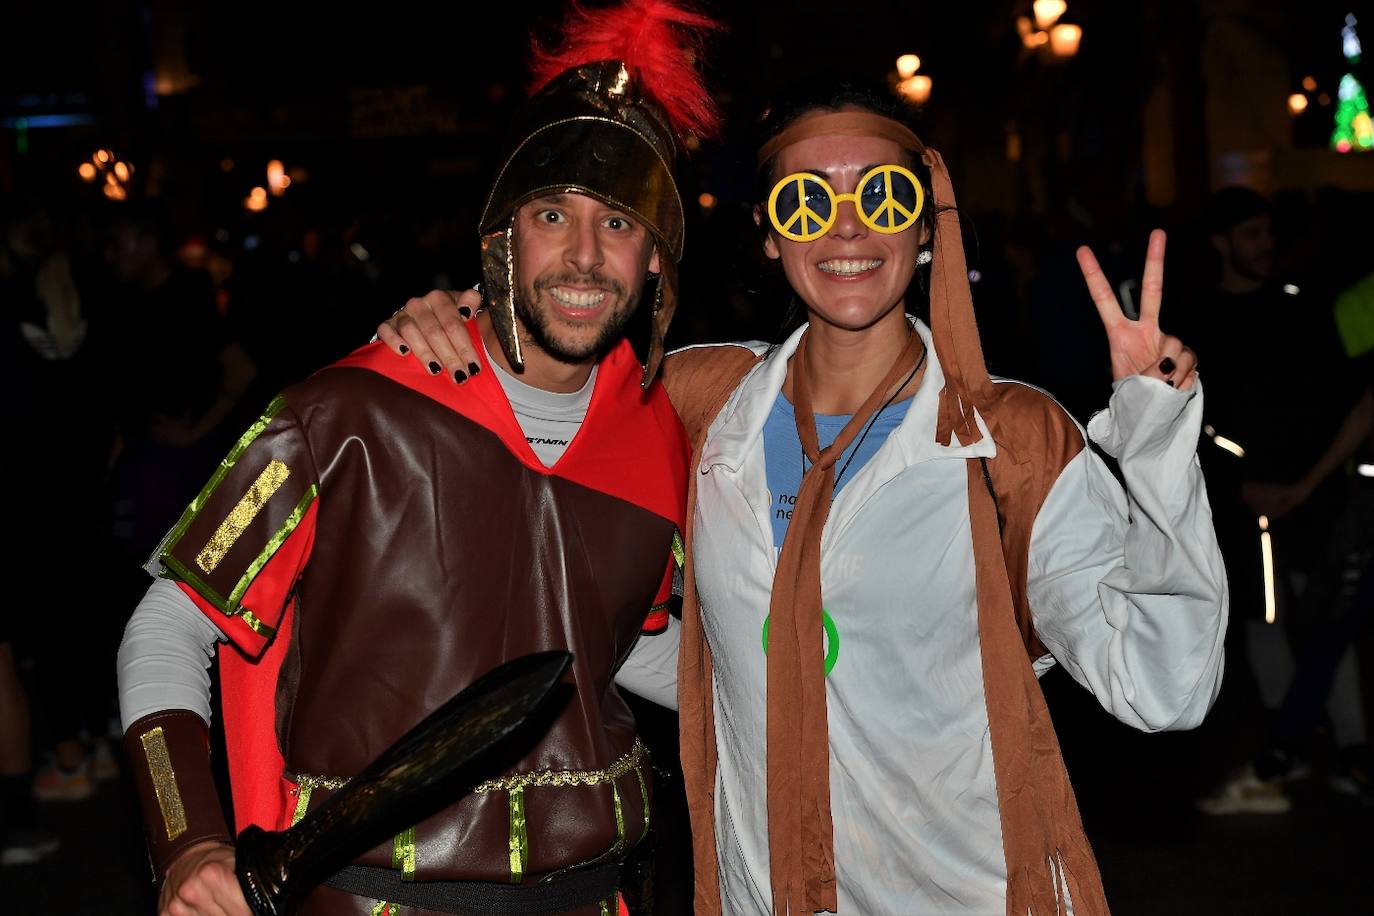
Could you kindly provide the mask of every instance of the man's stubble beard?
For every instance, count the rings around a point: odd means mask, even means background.
[[[527,290],[520,284],[512,291],[514,311],[529,342],[558,361],[571,364],[580,364],[591,358],[600,358],[612,349],[624,336],[626,327],[638,306],[643,287],[641,282],[626,296],[619,282],[594,274],[590,278],[565,275],[545,280],[536,281],[532,289]],[[578,281],[608,288],[608,293],[624,300],[622,305],[608,317],[597,335],[589,344],[571,350],[555,339],[550,320],[530,305],[548,287],[564,284],[575,285]]]

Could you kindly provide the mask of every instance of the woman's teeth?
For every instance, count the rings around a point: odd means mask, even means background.
[[[883,260],[873,259],[832,259],[818,263],[819,269],[827,273],[844,276],[858,274],[875,269],[883,264]]]
[[[604,290],[598,290],[584,292],[566,289],[561,287],[549,287],[549,294],[564,306],[575,308],[590,308],[600,304],[607,294]]]

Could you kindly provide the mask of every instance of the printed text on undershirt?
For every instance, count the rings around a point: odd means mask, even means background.
[[[491,360],[490,364],[510,403],[514,414],[533,452],[546,467],[552,467],[564,453],[579,429],[587,413],[597,374],[597,367],[593,366],[587,381],[580,390],[570,393],[551,392],[526,384]]]

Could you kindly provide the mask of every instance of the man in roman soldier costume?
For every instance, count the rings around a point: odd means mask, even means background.
[[[575,655],[568,700],[547,715],[548,728],[509,769],[326,880],[302,904],[302,914],[401,914],[491,912],[607,914],[618,908],[618,866],[651,822],[650,769],[632,717],[611,680],[675,657],[674,636],[639,637],[665,628],[686,497],[688,440],[655,375],[676,301],[676,267],[683,246],[683,209],[671,170],[682,135],[710,133],[717,116],[693,69],[694,45],[714,22],[659,0],[635,0],[613,10],[574,10],[559,48],[537,52],[535,89],[494,183],[480,226],[488,308],[469,327],[478,357],[461,384],[373,343],[283,392],[242,437],[162,544],[154,570],[160,574],[130,622],[119,656],[122,713],[165,913],[247,913],[234,876],[234,848],[213,785],[208,757],[209,659],[218,651],[235,822],[281,830],[300,819],[430,711],[491,667],[530,652],[564,648]],[[651,310],[640,358],[623,331],[638,307]]]

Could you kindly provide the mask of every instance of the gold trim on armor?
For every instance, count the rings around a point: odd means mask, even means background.
[[[287,778],[295,781],[298,800],[291,822],[293,826],[301,820],[307,812],[310,799],[314,790],[320,788],[335,790],[342,788],[350,780],[340,777],[325,777],[306,774],[300,774],[293,776],[287,773]]]
[[[401,881],[415,881],[416,857],[415,827],[411,826],[403,830],[395,836],[393,847],[393,867],[401,871]]]
[[[509,851],[510,883],[517,884],[522,882],[528,866],[528,843],[527,822],[524,803],[524,787],[516,787],[509,791]]]
[[[212,573],[266,504],[292,474],[286,463],[274,458],[267,465],[218,527],[210,539],[196,557],[196,564],[207,574]]]
[[[168,840],[173,841],[188,829],[186,814],[178,786],[163,728],[158,726],[140,736],[157,801],[163,818]]]
[[[685,546],[680,531],[675,528],[671,546],[671,550],[674,560],[679,571],[684,570],[686,557]]]
[[[496,791],[511,791],[528,787],[560,787],[576,785],[590,786],[611,783],[632,770],[647,756],[647,749],[637,737],[630,752],[606,768],[589,771],[561,770],[512,775],[486,781],[478,785],[471,791],[475,794]]]
[[[312,484],[306,491],[283,523],[281,528],[272,536],[259,554],[245,571],[228,598],[228,606],[237,609],[232,613],[239,614],[252,628],[251,612],[239,606],[241,601],[259,572],[270,560],[285,541],[295,530],[306,512],[318,496],[318,484]],[[270,632],[260,635],[269,635],[275,631],[259,623]]]
[[[265,430],[286,405],[285,399],[278,394],[269,404],[260,418],[245,431],[216,469],[208,482],[183,513],[167,539],[163,552],[164,563],[196,517],[242,454]]]

